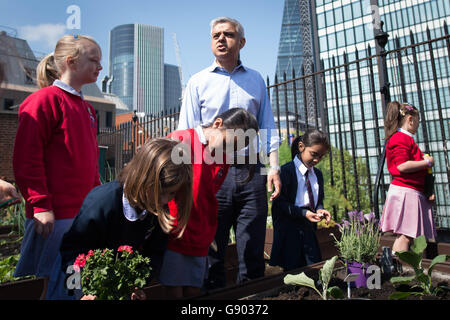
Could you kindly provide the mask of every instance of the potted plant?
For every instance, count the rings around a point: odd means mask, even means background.
[[[119,247],[115,253],[113,249],[102,249],[91,250],[86,254],[80,254],[76,259],[73,265],[75,271],[81,273],[81,288],[84,295],[91,295],[100,300],[129,300],[135,288],[141,289],[146,285],[149,278],[151,269],[150,264],[150,259],[141,255],[133,250],[131,246],[124,245]]]
[[[346,263],[348,273],[358,273],[361,275],[354,281],[357,288],[366,286],[367,280],[366,271],[370,264],[375,263],[380,241],[381,234],[379,229],[378,222],[373,212],[366,214],[356,211],[348,212],[348,220],[344,220],[339,224],[340,240],[333,236],[341,257]]]

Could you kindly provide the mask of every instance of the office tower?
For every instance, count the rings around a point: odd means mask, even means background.
[[[165,112],[178,112],[181,105],[182,89],[182,85],[181,83],[179,67],[174,65],[168,64],[164,64],[164,96]]]
[[[111,93],[115,94],[127,105],[129,112],[135,110],[139,112],[143,112],[148,115],[155,115],[160,114],[164,107],[164,59],[163,28],[148,25],[138,24],[128,24],[118,26],[111,30],[110,35],[110,50],[109,73],[112,78],[111,89]]]
[[[446,0],[337,0],[314,0],[313,4],[318,38],[315,42],[316,56],[315,60],[317,65],[322,61],[325,69],[344,64],[344,51],[348,56],[348,63],[357,59],[356,51],[360,60],[368,57],[367,45],[371,47],[371,55],[375,55],[376,42],[375,37],[379,32],[383,21],[383,30],[389,34],[386,51],[397,49],[397,37],[399,48],[426,41],[429,27],[431,40],[444,36],[444,22],[450,23],[450,2]],[[406,101],[421,109],[426,119],[426,124],[421,118],[421,124],[415,138],[422,150],[425,150],[425,141],[429,140],[429,148],[436,161],[434,169],[437,183],[436,192],[438,207],[439,225],[448,228],[450,225],[449,208],[448,165],[443,146],[444,137],[449,140],[450,94],[449,95],[450,65],[445,41],[432,42],[435,66],[437,70],[437,91],[433,82],[432,69],[432,61],[427,43],[415,48],[418,62],[414,61],[412,48],[390,53],[387,58],[387,74],[390,84],[391,100]],[[371,59],[374,64],[375,78],[372,91],[368,60],[361,61],[361,67],[357,70],[354,64],[349,66],[350,87],[348,91],[343,77],[344,67],[338,68],[337,83],[330,72],[326,72],[325,82],[327,99],[326,110],[328,114],[331,143],[335,146],[339,145],[338,131],[343,130],[343,147],[358,156],[365,157],[364,138],[367,137],[370,171],[373,180],[377,171],[379,151],[384,146],[383,109],[385,104],[381,95],[377,59]],[[444,130],[441,129],[437,105],[437,93],[441,102]],[[390,180],[388,170],[384,169],[384,181],[388,184]],[[354,129],[355,147],[351,142],[350,129]],[[359,90],[357,71],[361,74],[361,94]],[[372,103],[376,104],[375,113],[370,112]],[[369,112],[361,111],[360,105],[366,108]],[[428,139],[424,139],[424,132],[428,135]],[[342,99],[335,99],[337,93]],[[423,130],[424,123],[428,130]],[[418,82],[422,87],[418,90]]]
[[[284,75],[287,80],[292,79],[293,76],[298,77],[302,74],[308,74],[314,72],[313,57],[313,41],[310,10],[310,0],[285,0],[279,45],[276,72],[278,82],[284,81]],[[311,79],[306,79],[305,83],[298,81],[296,84],[296,90],[297,112],[300,116],[300,129],[304,131],[305,125],[305,119],[304,100],[308,107],[307,112],[309,123],[313,123],[315,96]],[[280,87],[278,91],[278,104],[280,115],[280,122],[281,127],[285,128],[285,95],[286,87]],[[293,125],[295,111],[294,106],[294,88],[289,86],[287,89],[287,101],[290,126]],[[274,114],[277,114],[277,102],[276,95],[272,93],[271,103]],[[306,92],[302,89],[306,86]]]

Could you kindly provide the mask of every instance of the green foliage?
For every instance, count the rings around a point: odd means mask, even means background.
[[[392,294],[389,298],[392,299],[405,299],[412,295],[436,295],[440,291],[448,287],[433,287],[431,283],[433,269],[436,264],[445,262],[450,259],[450,255],[440,255],[435,257],[431,262],[427,272],[422,266],[423,253],[427,246],[425,237],[423,235],[414,239],[414,243],[411,247],[411,251],[407,251],[395,252],[399,259],[407,263],[413,267],[415,274],[414,276],[404,277],[406,276],[393,277],[389,280],[394,284],[409,284],[415,280],[420,284],[412,287],[418,287],[423,290],[419,292],[403,292],[399,291]]]
[[[333,177],[334,186],[331,185],[331,171],[329,153],[325,156],[317,166],[322,171],[324,178],[324,190],[325,194],[324,203],[324,207],[331,211],[331,208],[336,207],[337,213],[336,221],[338,221],[345,217],[347,211],[356,209],[357,199],[356,192],[358,192],[360,203],[360,210],[366,212],[370,211],[370,195],[367,188],[369,178],[366,166],[361,157],[356,158],[356,167],[358,175],[358,181],[355,181],[353,162],[353,156],[347,150],[343,150],[343,160],[347,195],[345,197],[344,186],[344,177],[342,169],[342,158],[340,149],[331,146]]]
[[[4,283],[8,282],[34,278],[36,277],[33,275],[26,276],[20,277],[14,277],[14,272],[20,256],[18,253],[17,255],[13,255],[6,258],[0,260],[0,283]]]
[[[19,255],[14,255],[16,256],[10,256],[4,259],[0,260],[0,283],[2,283],[15,280],[14,276],[13,275],[14,271],[19,259]]]
[[[280,146],[278,150],[279,160],[279,165],[281,166],[288,162],[289,162],[292,160],[291,153],[291,148],[287,141],[288,140],[284,140]]]
[[[322,285],[322,293],[316,287],[313,279],[309,278],[304,272],[296,275],[286,275],[284,278],[284,283],[288,285],[299,285],[309,287],[316,291],[320,296],[323,300],[327,300],[329,295],[337,299],[341,299],[344,297],[344,293],[336,286],[328,288],[329,283],[332,277],[335,264],[338,257],[335,256],[330,259],[326,261],[323,267],[319,271],[319,278]]]
[[[339,225],[341,236],[338,241],[334,235],[335,243],[339,250],[341,257],[345,260],[350,261],[354,261],[365,264],[375,261],[379,246],[381,234],[378,227],[378,223],[373,212],[365,215],[361,212],[354,211],[348,213],[349,220],[344,220],[342,224]]]
[[[25,208],[25,202],[24,198],[21,198],[21,202],[11,206],[1,209],[0,216],[0,225],[9,225],[13,226],[14,231],[16,231],[19,236],[23,236],[25,232],[25,223],[26,219]]]
[[[75,271],[77,266],[81,268],[81,282],[83,294],[96,296],[100,300],[129,300],[134,288],[144,288],[150,275],[151,268],[149,264],[151,260],[135,252],[128,246],[120,246],[116,254],[112,249],[97,250],[91,251],[85,256],[80,254],[74,264]]]

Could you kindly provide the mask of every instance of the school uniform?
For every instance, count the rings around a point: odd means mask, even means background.
[[[424,189],[426,169],[419,170],[411,173],[400,172],[397,167],[401,164],[408,161],[419,161],[423,160],[423,154],[419,147],[414,140],[414,135],[407,131],[399,128],[397,132],[392,135],[386,146],[386,161],[388,170],[392,177],[392,181],[389,187],[384,208],[380,222],[381,228],[383,232],[392,232],[396,234],[401,234],[413,238],[423,235],[428,239],[435,239],[437,235],[433,217],[432,203],[427,198],[424,194]]]
[[[56,80],[53,85],[39,90],[30,95],[20,106],[18,128],[14,146],[13,167],[17,185],[26,202],[25,207],[26,212],[25,233],[21,247],[20,258],[14,273],[15,277],[31,275],[50,277],[54,262],[57,256],[62,237],[70,227],[82,204],[83,200],[93,187],[100,185],[98,166],[97,121],[94,108],[84,99],[82,94],[60,80]],[[52,232],[45,239],[35,231],[34,215],[46,211],[53,211],[55,220]]]
[[[273,266],[281,266],[285,271],[290,270],[314,263],[320,262],[322,259],[319,245],[315,234],[316,224],[306,219],[306,211],[316,211],[323,208],[324,190],[323,176],[320,170],[314,167],[308,169],[296,156],[293,161],[289,162],[282,166],[280,176],[282,184],[280,195],[273,201],[272,208],[272,215],[274,231],[274,237],[269,264]],[[310,197],[307,191],[306,180],[306,173],[310,182],[312,191],[312,197],[315,199],[310,203],[314,206],[313,210],[309,209],[310,201]]]
[[[119,246],[126,245],[132,246],[134,250],[138,250],[141,254],[150,258],[151,273],[150,279],[157,277],[160,269],[163,255],[167,245],[168,235],[163,232],[155,215],[144,211],[135,210],[129,203],[123,193],[123,187],[117,180],[94,188],[86,197],[79,212],[69,230],[64,234],[60,248],[60,253],[55,260],[49,285],[48,299],[69,299],[65,285],[66,271],[68,266],[73,264],[78,254],[87,254],[89,250],[102,249],[106,248],[117,250]]]
[[[225,154],[217,155],[217,159],[209,153],[207,140],[200,125],[194,129],[178,130],[171,133],[169,137],[184,143],[191,152],[190,159],[193,172],[193,203],[187,225],[181,238],[169,237],[167,248],[164,256],[159,279],[160,283],[166,286],[183,286],[202,287],[208,271],[207,260],[209,246],[213,241],[216,233],[218,220],[218,203],[216,196],[227,175],[229,167],[227,163]],[[175,201],[171,200],[168,205],[172,217],[177,218],[178,207]]]

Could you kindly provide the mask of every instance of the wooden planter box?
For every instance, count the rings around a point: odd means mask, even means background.
[[[304,272],[307,276],[312,277],[322,268],[325,261],[323,261],[318,263],[286,272],[249,281],[239,285],[231,286],[227,288],[214,290],[193,298],[193,300],[236,300],[261,299],[261,297],[267,293],[279,292],[282,288],[286,286],[284,283],[284,277],[288,274],[297,274]],[[433,272],[440,272],[450,277],[450,263],[447,262],[436,265]],[[422,264],[427,270],[431,262],[431,259],[422,259]],[[344,268],[344,264],[338,259],[335,266],[335,270]],[[407,264],[403,264],[404,268],[409,267]]]
[[[0,300],[44,300],[47,292],[48,282],[48,278],[36,278],[34,279],[28,279],[5,283],[0,285]]]
[[[227,286],[230,286],[236,283],[238,268],[238,262],[236,244],[229,244],[227,248],[225,259],[225,267],[227,283]],[[165,299],[163,287],[156,280],[147,287],[143,289],[146,294],[147,298],[153,300],[158,300]]]

